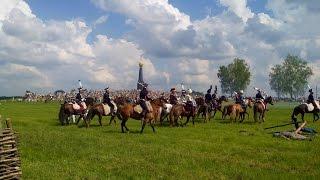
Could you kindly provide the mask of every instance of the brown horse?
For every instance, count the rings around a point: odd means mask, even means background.
[[[230,116],[231,120],[233,117],[235,122],[238,120],[236,119],[240,119],[240,123],[241,121],[242,123],[245,118],[246,113],[247,114],[249,118],[249,115],[247,111],[247,107],[251,108],[253,106],[253,102],[251,98],[246,98],[244,101],[245,108],[243,107],[239,104],[233,104],[225,106],[222,113],[222,119],[224,120],[227,115]]]
[[[182,125],[186,126],[189,121],[191,117],[194,126],[194,122],[196,114],[196,108],[191,104],[184,105],[182,104],[177,104],[173,106],[171,111],[169,115],[170,124],[171,128],[173,126],[178,126],[178,121],[179,117],[184,118],[182,117],[187,117],[187,121]]]
[[[79,115],[79,117],[76,124],[78,124],[81,118],[85,118],[87,111],[88,108],[94,104],[94,99],[90,97],[86,97],[88,98],[85,98],[85,103],[87,107],[87,109],[74,110],[73,105],[68,102],[63,102],[65,103],[61,104],[59,114],[59,120],[61,124],[62,125],[69,124],[69,118],[73,115]]]
[[[142,120],[143,118],[141,114],[134,111],[134,106],[135,108],[136,104],[128,103],[121,106],[119,107],[118,111],[117,116],[121,121],[121,130],[123,134],[124,132],[124,127],[128,132],[129,130],[126,125],[127,120],[130,118],[138,120]],[[154,124],[157,117],[160,117],[161,111],[160,113],[160,109],[163,107],[163,103],[164,103],[161,99],[157,99],[155,100],[151,100],[150,103],[153,109],[153,111],[151,112],[147,112],[144,119],[142,123],[142,127],[140,133],[142,133],[147,122],[148,123],[149,123],[152,128],[153,132],[155,132]]]
[[[85,119],[84,117],[84,121],[85,123],[87,128],[89,127],[90,123],[90,122],[94,117],[95,116],[97,115],[99,117],[98,121],[99,121],[100,126],[102,126],[102,116],[111,116],[110,120],[109,125],[114,121],[114,123],[116,123],[115,118],[115,114],[114,114],[111,112],[110,112],[107,114],[105,114],[104,108],[102,103],[101,103],[93,105],[88,111],[88,113],[86,117]]]
[[[257,122],[257,120],[262,120],[264,123],[265,119],[265,115],[266,109],[267,104],[269,104],[273,105],[273,100],[271,96],[267,97],[264,101],[265,102],[257,101],[255,102],[253,107],[254,117],[254,121]],[[258,116],[259,113],[259,118]]]

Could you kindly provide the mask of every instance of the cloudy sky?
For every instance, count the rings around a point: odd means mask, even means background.
[[[288,53],[300,56],[309,62],[315,73],[310,82],[313,87],[319,82],[320,72],[320,0],[314,0],[303,1],[299,0],[67,0],[1,0],[0,7],[0,96],[7,95],[21,95],[26,90],[41,92],[47,92],[59,89],[69,89],[77,87],[77,80],[81,79],[85,88],[101,88],[108,86],[114,89],[127,88],[131,89],[135,88],[138,74],[138,61],[144,61],[145,79],[153,89],[168,89],[182,82],[196,90],[205,91],[210,84],[218,84],[218,80],[216,75],[218,66],[230,63],[235,57],[245,58],[249,64],[253,75],[251,83],[246,93],[252,93],[254,86],[269,90],[268,77],[270,67],[281,62]]]

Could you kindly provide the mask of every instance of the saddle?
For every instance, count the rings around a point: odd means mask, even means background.
[[[303,103],[306,105],[309,112],[312,112],[315,108],[313,104],[314,103]],[[315,101],[315,103],[318,109],[320,109],[319,106],[319,102],[317,101]]]
[[[266,109],[266,106],[263,100],[261,99],[257,100],[256,99],[256,103],[259,103],[263,105],[263,109]]]
[[[113,104],[114,108],[112,109],[108,104],[104,104],[102,103],[103,108],[104,112],[105,117],[106,116],[110,114],[112,112],[116,113],[117,112],[117,108],[116,104],[112,101],[110,102]]]
[[[87,109],[87,107],[85,103],[86,102],[81,102],[81,106],[77,103],[71,103],[71,102],[68,104],[72,104],[73,109],[76,111],[82,111]]]
[[[134,108],[133,108],[136,113],[141,114],[143,110],[144,109],[140,106],[142,105],[135,105]],[[150,102],[149,101],[145,101],[145,102],[148,112],[152,112],[153,110],[153,109]]]

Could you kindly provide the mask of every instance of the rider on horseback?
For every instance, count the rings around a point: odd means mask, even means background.
[[[178,103],[178,97],[177,99],[176,89],[174,88],[173,87],[170,91],[169,102],[170,104],[175,105]]]
[[[210,103],[211,105],[213,98],[211,94],[212,86],[212,84],[208,90],[207,89],[207,94],[205,94],[205,103],[208,103],[206,104]]]
[[[244,91],[242,90],[240,90],[238,94],[238,96],[236,96],[236,104],[240,104],[244,111],[246,110],[246,108],[245,99],[243,95]]]
[[[311,102],[314,107],[314,110],[317,111],[319,111],[319,108],[315,101],[313,94],[313,93],[312,89],[309,89],[309,93],[310,93],[308,97],[307,103],[310,104]]]
[[[109,87],[107,87],[106,89],[105,87],[105,92],[103,96],[103,104],[108,104],[110,106],[111,110],[111,111],[114,115],[115,111],[115,109],[114,105],[111,101]]]
[[[259,92],[256,94],[255,100],[256,98],[256,102],[259,102],[263,104],[264,106],[265,104],[265,108],[267,112],[268,111],[267,104],[264,103],[264,99],[265,99],[262,94],[262,90],[258,88],[254,88]]]
[[[77,94],[76,93],[76,97],[75,100],[77,104],[82,108],[80,109],[84,108],[82,104],[82,103],[84,100],[81,93],[82,91],[82,87],[79,87],[78,90],[79,90]]]
[[[141,114],[142,114],[143,120],[148,112],[148,109],[146,104],[146,100],[147,102],[150,98],[148,97],[148,93],[149,93],[147,89],[148,84],[145,84],[145,85],[141,91],[140,94],[140,99],[139,103],[142,108],[142,110],[143,110]]]

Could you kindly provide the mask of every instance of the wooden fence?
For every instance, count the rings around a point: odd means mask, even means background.
[[[11,120],[10,119],[6,119],[6,127],[3,129],[0,125],[0,180],[7,179],[20,179],[22,174],[21,167],[21,163],[19,154],[18,149],[18,143],[17,133],[13,131],[12,126]],[[1,115],[0,118],[0,123],[2,126],[1,119]]]

